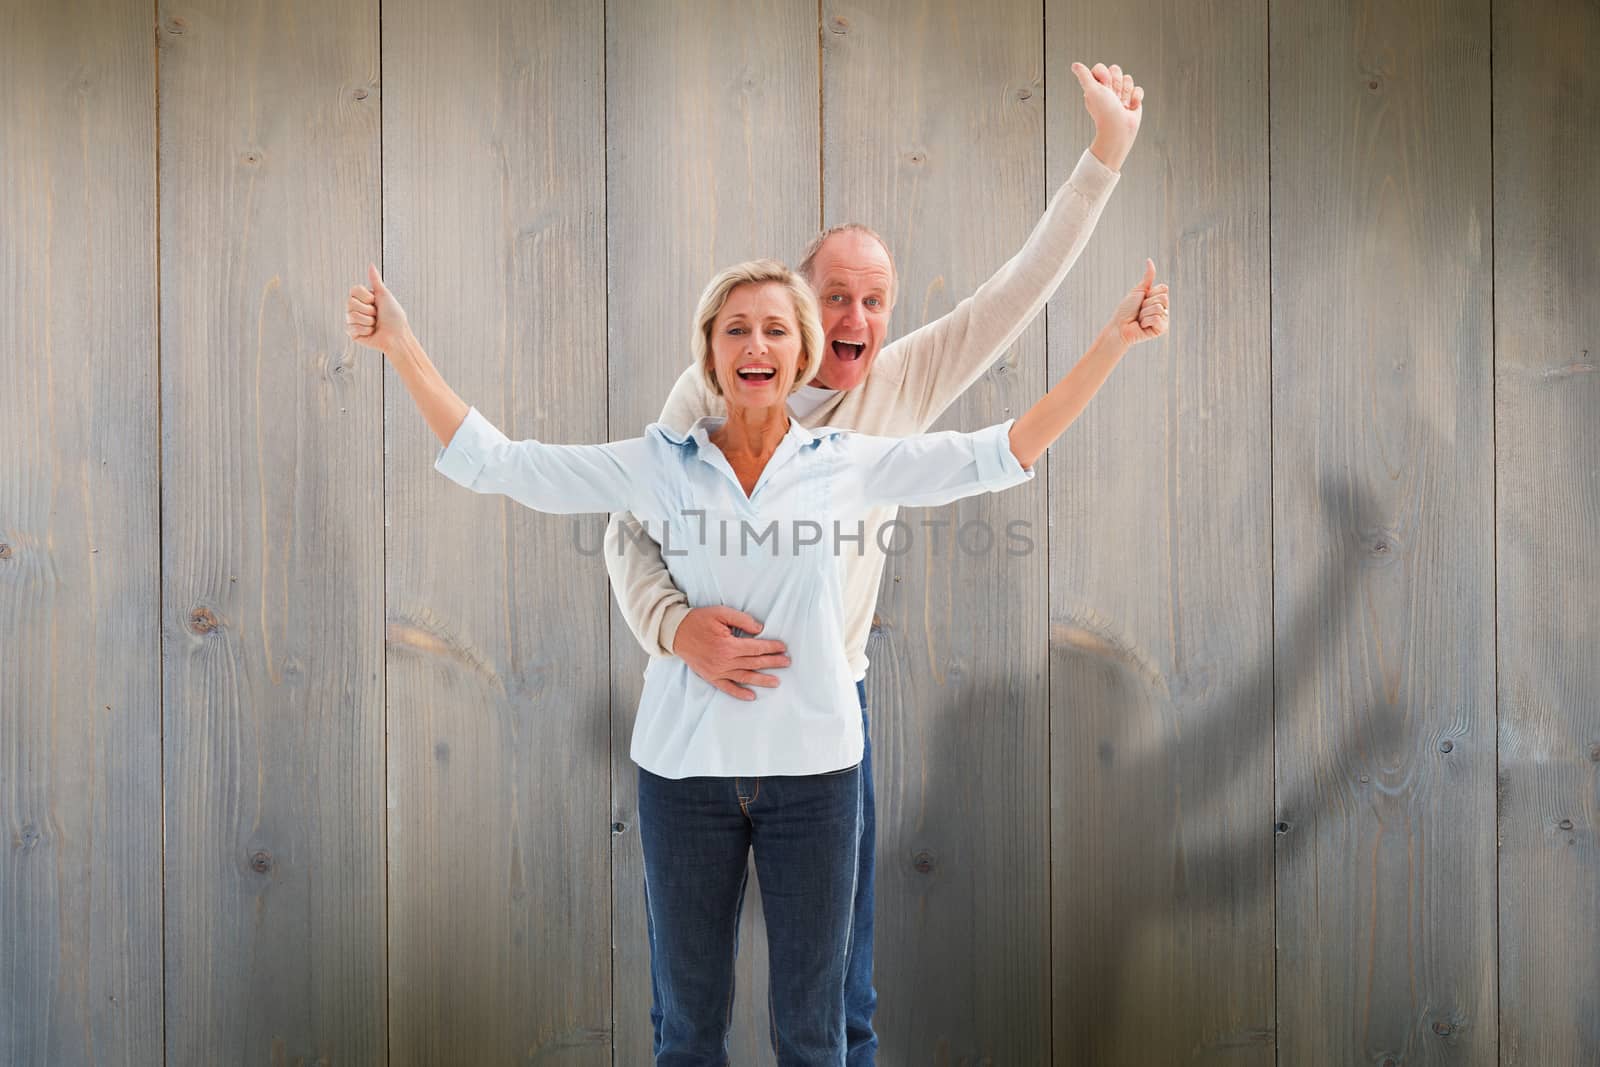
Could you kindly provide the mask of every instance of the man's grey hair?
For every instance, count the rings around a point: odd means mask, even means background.
[[[898,282],[898,272],[892,253],[883,237],[870,227],[858,222],[849,222],[826,229],[815,237],[806,248],[797,271],[815,290],[814,260],[827,240],[833,236],[848,231],[861,233],[875,240],[883,249],[891,267],[891,290],[889,296],[890,306],[894,303]]]

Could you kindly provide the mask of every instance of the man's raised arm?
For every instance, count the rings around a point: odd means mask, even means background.
[[[1021,249],[977,290],[942,317],[906,335],[895,344],[903,372],[899,384],[903,403],[911,404],[918,429],[927,427],[1011,346],[1047,303],[1086,245],[1120,175],[1120,167],[1132,145],[1142,113],[1143,93],[1115,68],[1121,93],[1085,69],[1078,77],[1085,91],[1085,105],[1097,125],[1093,143],[1082,152],[1071,174],[1054,195]]]

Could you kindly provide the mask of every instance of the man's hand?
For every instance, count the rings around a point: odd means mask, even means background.
[[[1136,138],[1143,112],[1142,104],[1144,90],[1114,63],[1109,69],[1102,63],[1096,63],[1092,70],[1075,61],[1070,67],[1084,90],[1085,107],[1096,125],[1096,135],[1089,149],[1111,170],[1119,170]]]
[[[751,635],[761,631],[761,623],[748,615],[725,606],[692,608],[682,620],[674,636],[673,653],[680,658],[699,676],[722,691],[739,699],[755,700],[755,693],[744,686],[778,687],[778,679],[772,675],[759,672],[765,669],[790,666],[783,641],[737,636],[734,627]]]

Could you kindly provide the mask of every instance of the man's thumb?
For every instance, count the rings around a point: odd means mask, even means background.
[[[1092,73],[1083,63],[1074,61],[1071,65],[1071,70],[1077,78],[1081,87],[1087,91],[1091,86],[1094,81]]]
[[[750,635],[758,633],[762,627],[762,623],[747,614],[730,608],[726,608],[718,614],[719,620],[725,624],[739,629]]]
[[[368,272],[369,274],[369,282],[374,293],[385,288],[380,275],[375,265],[369,262]]]

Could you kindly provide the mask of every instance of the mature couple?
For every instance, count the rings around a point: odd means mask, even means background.
[[[950,313],[886,347],[883,343],[896,294],[894,265],[883,240],[863,225],[842,226],[818,236],[795,273],[771,259],[738,264],[710,280],[695,312],[690,361],[656,422],[634,439],[590,446],[510,440],[445,383],[412,333],[400,305],[369,265],[369,283],[351,288],[346,331],[360,343],[384,352],[442,443],[435,468],[476,493],[500,493],[549,513],[614,511],[606,542],[607,566],[628,623],[651,656],[632,738],[651,953],[656,1064],[726,1064],[738,923],[752,847],[761,884],[771,969],[771,1037],[779,1065],[871,1064],[874,1055],[872,966],[874,809],[865,685],[867,635],[885,558],[877,531],[903,506],[930,506],[1028,481],[1034,462],[1079,414],[1130,346],[1166,332],[1168,296],[1151,263],[1073,370],[1021,417],[970,433],[925,432],[950,403],[1010,346],[1050,297],[1086,243],[1138,131],[1143,93],[1118,67],[1074,65],[1096,136],[1018,254]],[[799,649],[800,667],[778,679],[765,671],[790,666],[789,647]]]

